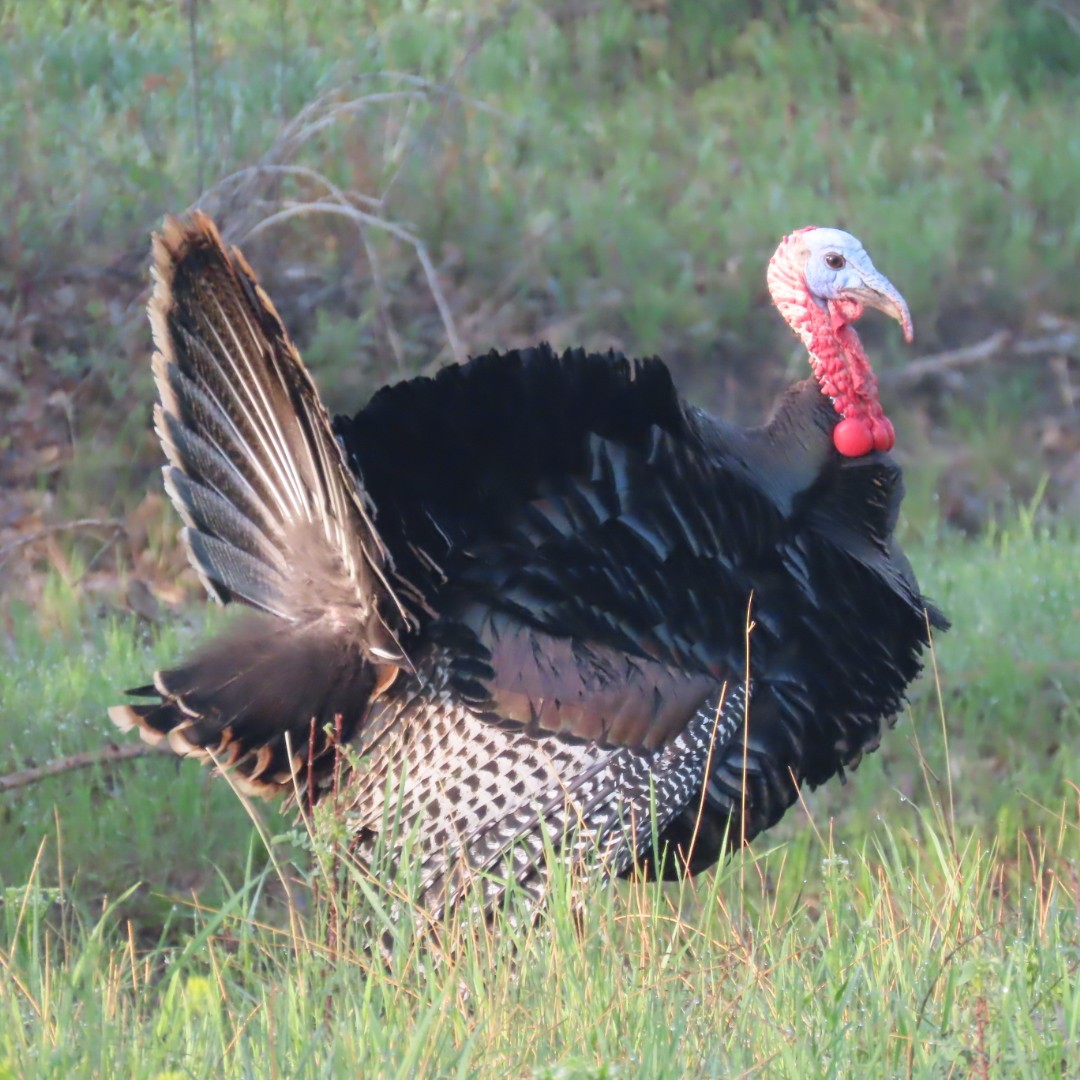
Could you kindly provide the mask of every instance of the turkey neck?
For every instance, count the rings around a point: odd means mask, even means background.
[[[702,441],[707,455],[739,475],[770,499],[784,515],[791,512],[797,500],[819,480],[823,471],[840,459],[833,446],[832,433],[839,420],[829,398],[823,394],[816,380],[809,378],[790,385],[769,420],[761,427],[745,428],[724,422],[695,407],[687,406],[687,419]]]
[[[854,300],[838,300],[823,304],[810,294],[801,267],[805,262],[806,250],[797,233],[783,243],[769,263],[767,279],[771,297],[778,310],[807,348],[812,371],[822,392],[831,399],[836,412],[840,417],[863,420],[871,431],[888,423],[879,400],[877,380],[858,335],[850,324],[862,314],[862,306]]]
[[[766,425],[747,432],[749,460],[754,461],[759,483],[785,512],[790,512],[795,500],[816,483],[829,462],[837,458],[833,445],[833,430],[839,419],[828,397],[824,395],[817,381],[811,377],[791,385]]]

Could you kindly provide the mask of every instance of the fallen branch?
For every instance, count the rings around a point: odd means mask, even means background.
[[[1000,330],[978,343],[921,357],[899,369],[883,373],[880,380],[891,388],[907,389],[934,378],[946,379],[957,374],[958,370],[983,364],[1006,352],[1016,357],[1030,357],[1074,352],[1080,345],[1080,334],[1068,331],[1025,340],[1014,340],[1012,333],[1006,330]]]
[[[954,372],[959,368],[974,366],[984,363],[998,355],[1012,339],[1012,334],[1005,330],[999,330],[982,341],[975,344],[924,356],[911,362],[900,369],[883,373],[882,380],[892,388],[909,388],[928,380]]]
[[[17,771],[0,777],[0,793],[6,792],[31,785],[47,778],[95,765],[116,763],[169,752],[168,747],[152,746],[141,742],[118,745],[109,745],[99,749],[71,755],[48,762],[43,765]]]

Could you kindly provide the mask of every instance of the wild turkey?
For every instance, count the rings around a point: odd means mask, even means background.
[[[743,843],[777,821],[798,795],[858,762],[900,707],[933,627],[948,623],[924,598],[893,534],[902,495],[901,470],[886,453],[895,439],[853,324],[867,304],[897,317],[911,340],[908,307],[853,236],[835,229],[807,228],[783,239],[767,275],[774,303],[807,345],[815,377],[792,387],[766,427],[735,430],[680,400],[663,362],[536,348],[488,355],[383,389],[355,417],[330,420],[272,304],[238,251],[226,251],[210,218],[197,213],[188,223],[170,219],[154,242],[155,422],[166,455],[165,486],[182,519],[189,558],[213,598],[254,610],[189,659],[131,694],[152,700],[109,710],[116,725],[227,768],[246,790],[314,796],[327,785],[340,741],[365,760],[347,776],[347,818],[356,856],[372,861],[391,820],[414,834],[420,867],[419,900],[433,911],[457,900],[469,876],[482,876],[485,902],[498,903],[509,874],[534,898],[544,891],[548,851],[568,861],[596,857],[615,873],[654,860],[664,873],[710,866],[730,840]]]

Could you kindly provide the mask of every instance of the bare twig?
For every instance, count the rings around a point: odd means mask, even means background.
[[[999,330],[982,341],[975,344],[922,357],[907,364],[901,369],[883,373],[881,377],[892,388],[907,388],[956,370],[960,368],[982,364],[999,354],[1013,338],[1009,331]]]
[[[467,358],[466,352],[457,332],[452,312],[439,283],[436,269],[425,244],[401,225],[366,212],[346,202],[317,200],[311,202],[286,204],[284,208],[265,218],[249,231],[248,236],[252,237],[270,226],[292,218],[312,213],[336,214],[362,225],[380,229],[411,245],[424,271],[428,286],[440,314],[454,359],[463,363]]]
[[[256,165],[230,175],[200,195],[195,202],[226,220],[226,239],[232,239],[247,232],[258,213],[258,204],[269,197],[270,187],[283,172],[298,166],[289,166],[304,145],[321,131],[344,118],[362,113],[373,106],[401,101],[409,102],[426,101],[441,89],[420,79],[413,79],[394,73],[393,80],[406,83],[409,88],[379,91],[351,98],[344,97],[344,88],[338,87],[309,102],[284,127]],[[381,200],[368,196],[357,196],[381,210]]]
[[[1016,357],[1052,356],[1075,351],[1080,344],[1080,334],[1068,331],[1031,339],[1015,340],[1009,331],[999,330],[982,341],[975,344],[922,357],[897,370],[882,373],[880,380],[891,388],[910,388],[929,380],[954,376],[959,370],[983,364],[1006,352]]]
[[[111,529],[114,536],[126,533],[125,523],[118,519],[85,518],[50,525],[10,542],[0,549],[0,566],[17,550],[58,533],[94,529]]]
[[[253,190],[263,178],[288,176],[312,181],[326,188],[330,193],[343,199],[345,195],[336,185],[321,173],[309,167],[264,161],[259,164],[241,169],[224,177],[203,193],[200,202],[204,205],[219,197],[231,188],[244,189],[243,200],[250,205],[253,199]],[[348,194],[352,201],[366,205],[374,211],[379,211],[381,203],[377,198],[351,190]],[[226,230],[227,237],[231,239],[240,232],[241,236],[248,234],[239,229],[235,219],[231,219]]]
[[[200,68],[198,60],[198,0],[187,0],[187,8],[193,96],[193,109],[197,162],[196,191],[203,191],[205,162],[202,123],[202,101]]]
[[[362,192],[342,189],[314,168],[288,163],[311,138],[347,116],[357,114],[372,106],[401,100],[411,105],[438,95],[463,97],[426,80],[397,73],[382,74],[406,86],[342,100],[342,89],[336,89],[310,102],[287,124],[259,163],[224,177],[201,195],[197,202],[222,217],[225,239],[238,243],[281,221],[310,212],[332,213],[351,219],[357,226],[367,256],[382,323],[399,369],[404,363],[404,348],[391,314],[377,250],[367,232],[375,227],[409,244],[416,254],[443,324],[451,354],[456,361],[467,359],[450,306],[441,288],[435,266],[426,246],[410,229],[381,215],[385,201]],[[285,176],[317,185],[326,193],[307,201],[284,200],[272,194],[275,185]],[[481,102],[471,102],[478,108],[486,108]]]
[[[104,765],[132,760],[157,754],[172,753],[167,746],[153,746],[140,742],[106,746],[98,749],[70,755],[48,762],[43,765],[20,770],[0,776],[0,793],[26,787],[45,779],[72,771],[97,765]]]
[[[498,108],[447,86],[413,74],[391,70],[359,74],[308,103],[286,124],[258,163],[233,173],[202,190],[203,148],[199,145],[200,193],[189,208],[202,207],[217,218],[225,239],[234,244],[251,232],[265,213],[281,207],[281,200],[273,196],[274,186],[285,176],[305,177],[330,189],[334,187],[316,171],[289,163],[309,140],[332,124],[376,106],[401,101],[411,105],[440,98],[458,100],[478,111],[506,120],[506,114]],[[124,313],[125,326],[142,317],[149,289],[144,287],[133,296]],[[377,213],[383,209],[383,199],[351,190],[347,194],[348,202],[363,205]],[[396,88],[350,97],[346,94],[355,87],[380,81]],[[392,349],[397,353],[389,320],[384,306],[383,315]],[[202,71],[193,66],[193,82],[197,75],[200,86],[195,98],[201,103]],[[195,13],[188,7],[189,21]],[[197,131],[203,131],[200,120]],[[460,356],[460,345],[454,355]]]

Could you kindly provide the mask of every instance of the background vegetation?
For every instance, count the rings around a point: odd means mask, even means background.
[[[805,364],[764,295],[763,266],[782,232],[811,221],[853,229],[912,304],[923,357],[913,361],[893,328],[868,320],[865,335],[882,375],[910,486],[903,536],[925,586],[956,622],[896,731],[847,784],[819,791],[753,850],[692,885],[591,891],[578,929],[572,881],[556,894],[547,926],[529,934],[450,926],[441,951],[400,942],[389,969],[367,957],[361,920],[342,927],[305,882],[319,852],[287,819],[261,809],[263,843],[231,789],[191,766],[153,758],[88,769],[0,792],[0,1076],[390,1075],[625,1076],[1080,1076],[1080,532],[1080,199],[1080,11],[1072,4],[992,0],[728,0],[444,0],[396,2],[0,1],[0,776],[105,745],[104,707],[188,645],[208,620],[159,493],[145,322],[147,235],[165,212],[206,204],[262,274],[333,407],[357,409],[376,386],[474,351],[536,341],[662,353],[695,401],[752,422]]]

